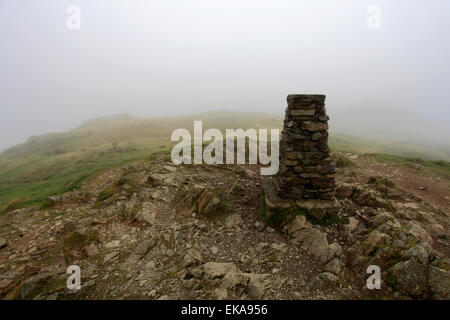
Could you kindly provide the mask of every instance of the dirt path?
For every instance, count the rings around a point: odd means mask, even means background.
[[[401,189],[417,198],[422,200],[436,208],[450,214],[450,180],[433,172],[427,168],[418,165],[413,167],[402,165],[378,162],[374,159],[366,157],[359,157],[352,160],[356,167],[366,172],[367,176],[383,176],[388,178],[394,182]]]

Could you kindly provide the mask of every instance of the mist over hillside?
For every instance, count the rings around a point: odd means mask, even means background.
[[[84,120],[126,112],[141,117],[175,116],[182,114],[196,114],[211,110],[231,109],[238,111],[274,113],[282,116],[286,105],[286,96],[291,93],[310,93],[325,94],[327,109],[331,117],[330,126],[335,132],[384,141],[400,141],[428,146],[448,143],[450,114],[448,109],[450,74],[449,69],[450,44],[448,15],[450,2],[445,0],[434,1],[430,4],[416,0],[382,1],[382,26],[375,31],[366,26],[368,2],[355,0],[338,3],[333,0],[309,1],[201,1],[195,5],[189,1],[134,1],[130,8],[128,1],[83,1],[83,28],[69,31],[66,25],[68,1],[45,1],[3,0],[0,9],[0,37],[5,45],[0,52],[0,150],[26,140],[30,135],[66,131],[77,126]]]
[[[261,112],[242,112],[230,110],[211,111],[193,114],[152,117],[136,117],[126,113],[96,118],[84,121],[73,129],[63,130],[57,133],[45,133],[31,136],[22,143],[14,145],[0,141],[0,152],[11,153],[10,149],[15,150],[22,148],[24,144],[29,148],[33,149],[32,145],[44,140],[48,143],[56,136],[60,139],[75,139],[76,135],[83,138],[89,131],[102,132],[103,139],[107,137],[112,142],[136,138],[138,136],[148,138],[152,137],[169,138],[172,131],[177,128],[191,128],[194,120],[204,120],[206,126],[222,129],[229,128],[270,128],[277,127],[281,128],[285,110],[280,106],[278,112],[272,114]],[[390,143],[405,144],[439,152],[442,159],[447,159],[450,155],[450,141],[446,138],[450,136],[450,128],[447,124],[448,120],[444,116],[440,119],[422,117],[417,112],[399,110],[395,108],[380,107],[378,108],[334,106],[330,104],[327,109],[331,119],[329,123],[333,137],[343,135],[362,140],[371,141],[370,144]],[[425,152],[417,155],[430,159],[437,158],[434,153],[429,154]],[[401,151],[397,151],[393,148],[394,154],[404,155]],[[10,137],[3,137],[11,142]]]
[[[185,128],[193,132],[193,124],[195,120],[203,120],[203,129],[210,128],[217,128],[223,131],[227,129],[270,128],[282,128],[283,117],[278,115],[264,113],[225,111],[212,111],[204,113],[189,115],[148,118],[140,118],[125,114],[88,120],[84,122],[79,126],[67,132],[53,133],[30,137],[26,142],[7,149],[0,155],[5,156],[14,156],[34,154],[50,154],[65,153],[80,148],[99,147],[106,144],[130,143],[135,142],[143,143],[150,139],[161,139],[169,143],[170,136],[173,130],[180,128]],[[344,116],[337,119],[331,129],[330,144],[332,148],[357,153],[385,153],[408,157],[419,157],[429,160],[450,160],[450,152],[448,146],[437,144],[433,146],[424,144],[420,139],[415,143],[412,135],[404,134],[402,143],[402,134],[391,136],[379,117],[373,116],[364,112],[359,113],[352,111],[353,121]],[[372,138],[366,133],[374,128]],[[341,124],[346,122],[349,129],[345,130]],[[364,119],[369,121],[358,123],[358,119]],[[395,122],[392,118],[385,121]],[[384,127],[379,128],[380,122]],[[416,135],[421,133],[418,129]],[[403,142],[408,140],[412,143]]]
[[[450,137],[450,128],[448,124],[449,119],[443,118],[439,119],[435,117],[430,118],[422,117],[414,111],[404,111],[393,108],[379,107],[381,108],[358,108],[356,107],[338,111],[332,109],[328,109],[331,118],[330,125],[331,130],[336,133],[355,136],[360,138],[390,142],[406,143],[439,150],[450,155],[450,144],[447,137]]]

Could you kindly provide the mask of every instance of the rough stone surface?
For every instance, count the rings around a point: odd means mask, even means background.
[[[211,279],[223,278],[227,273],[233,272],[237,272],[237,268],[234,264],[230,263],[225,263],[209,262],[205,264],[204,263],[203,268],[204,274],[206,278]]]
[[[202,256],[200,252],[198,250],[194,249],[190,249],[185,255],[182,264],[183,267],[189,267],[201,264],[202,260]]]
[[[150,202],[145,202],[142,204],[142,208],[138,215],[138,218],[140,218],[145,221],[151,224],[154,224],[156,219],[156,211],[154,205]]]
[[[434,295],[435,299],[446,300],[450,300],[450,272],[447,271],[434,266],[430,266],[428,272],[428,284]]]
[[[98,253],[99,255],[99,251],[97,246],[93,243],[91,243],[86,249],[86,254],[88,257],[92,257],[97,255]]]
[[[4,239],[0,238],[0,249],[2,249],[6,247],[7,245],[7,241]]]
[[[225,222],[226,227],[231,228],[238,229],[242,226],[243,222],[242,218],[240,214],[235,214],[228,216]]]
[[[330,200],[309,199],[311,200],[296,200],[296,204],[299,208],[307,211],[309,215],[310,215],[317,219],[322,219],[326,217],[339,217],[339,211],[340,207],[339,203],[336,199]]]
[[[328,119],[324,105],[325,95],[289,95],[287,99],[288,105],[284,122],[284,126],[280,142],[280,169],[274,181],[280,196],[284,198],[303,199],[333,199],[335,183],[334,178],[335,170],[329,157],[328,138]]]
[[[426,275],[426,266],[414,259],[402,262],[401,262],[392,267],[391,271],[396,279],[398,288],[403,294],[408,295],[415,297],[421,297],[427,289],[428,285]]]

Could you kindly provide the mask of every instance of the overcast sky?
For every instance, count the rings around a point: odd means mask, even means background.
[[[28,136],[47,132],[69,130],[87,119],[126,112],[141,117],[183,114],[222,109],[266,112],[283,114],[288,93],[321,93],[327,95],[327,108],[331,118],[330,124],[335,131],[377,137],[390,136],[395,140],[419,140],[449,144],[450,102],[450,0],[371,0],[291,0],[225,0],[221,1],[209,0],[85,0],[0,0],[0,149],[24,141]],[[81,10],[81,30],[69,30],[67,26],[67,6],[77,4]],[[368,5],[377,5],[381,11],[380,29],[367,28]]]

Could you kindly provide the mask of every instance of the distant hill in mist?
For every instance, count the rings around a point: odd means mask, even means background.
[[[145,143],[147,139],[166,139],[168,143],[172,131],[177,128],[185,128],[192,131],[194,120],[203,120],[203,129],[210,128],[217,128],[223,130],[227,128],[282,128],[282,116],[263,113],[224,111],[209,112],[191,115],[159,117],[151,118],[137,118],[127,114],[122,114],[109,117],[95,119],[87,121],[71,131],[59,133],[52,133],[30,137],[26,142],[7,149],[0,155],[6,157],[35,154],[53,154],[69,152],[81,148],[90,148],[110,144],[115,144],[127,142]],[[450,151],[436,144],[436,147],[426,147],[420,140],[417,144],[400,142],[406,138],[400,134],[389,137],[383,131],[384,122],[363,112],[357,116],[353,111],[352,116],[335,118],[331,124],[330,146],[335,149],[357,153],[385,153],[408,157],[419,157],[429,160],[450,160]],[[344,130],[341,125],[348,119],[361,117],[372,118],[373,125],[385,139],[370,139],[359,137],[355,134],[348,134],[353,131],[357,132],[364,132],[366,128],[357,121],[348,121],[348,125]],[[336,133],[332,123],[339,123],[337,130],[346,134]]]
[[[52,133],[30,137],[26,142],[5,150],[0,156],[0,214],[3,207],[25,206],[42,203],[47,196],[75,189],[92,176],[99,172],[133,160],[146,158],[158,152],[171,150],[170,136],[173,130],[179,128],[185,128],[193,132],[193,120],[203,120],[203,129],[212,128],[224,129],[251,128],[282,128],[282,116],[260,113],[219,111],[191,115],[153,118],[136,118],[126,114],[86,121],[78,127],[68,132]],[[359,138],[349,135],[336,134],[332,132],[329,141],[332,149],[356,153],[392,154],[393,156],[414,157],[429,159],[449,160],[449,155],[439,150],[420,146],[392,141],[378,141]],[[433,168],[439,165],[431,162],[425,164]],[[448,167],[446,161],[444,169]],[[441,165],[438,169],[442,171]]]
[[[396,147],[399,146],[402,153],[406,145],[416,146],[419,153],[428,150],[436,150],[446,155],[450,155],[450,143],[448,137],[450,137],[450,128],[444,113],[441,118],[435,114],[429,115],[428,118],[409,110],[399,110],[398,108],[374,107],[361,108],[353,107],[338,109],[329,110],[331,119],[330,124],[332,132],[372,140],[371,144],[381,147],[381,144],[387,148],[388,153],[396,152]],[[433,153],[430,157],[440,156]],[[425,153],[422,157],[428,157]]]

